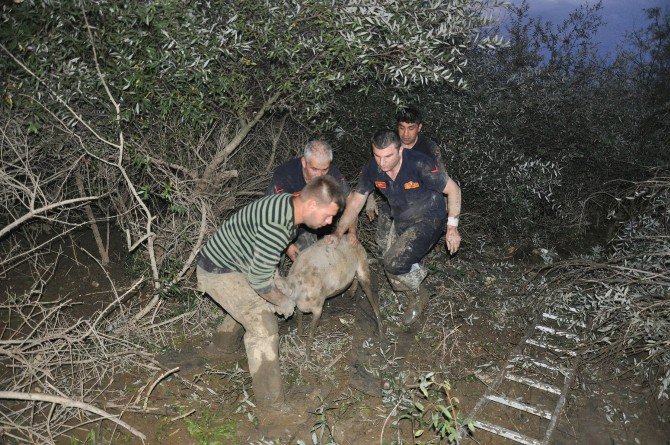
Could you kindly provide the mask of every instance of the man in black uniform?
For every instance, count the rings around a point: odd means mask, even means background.
[[[455,253],[459,248],[461,239],[457,228],[461,205],[461,192],[459,187],[436,161],[417,150],[401,148],[401,138],[393,131],[383,130],[376,133],[372,139],[373,158],[363,167],[356,189],[349,195],[345,209],[334,235],[340,238],[346,231],[355,227],[358,215],[365,203],[368,194],[375,188],[388,200],[393,221],[395,240],[390,243],[383,256],[384,270],[394,291],[408,293],[409,301],[403,318],[404,324],[410,325],[419,318],[427,302],[427,292],[420,286],[427,274],[427,269],[419,263],[439,240],[446,226],[446,245],[450,253]],[[446,195],[447,207],[442,195]]]
[[[413,107],[406,107],[396,114],[396,127],[401,143],[401,148],[416,150],[423,153],[436,161],[438,166],[445,170],[440,147],[430,138],[421,134],[423,127],[423,121],[422,116],[419,110]],[[392,220],[388,203],[384,198],[378,205],[373,192],[368,197],[365,210],[369,220],[372,221],[377,217],[376,243],[382,256],[387,248],[390,240],[388,235],[393,232]]]
[[[329,175],[336,179],[342,186],[345,196],[349,195],[350,189],[339,168],[332,163],[333,153],[331,146],[324,140],[312,140],[307,143],[303,150],[303,155],[299,158],[290,159],[279,166],[274,170],[271,182],[266,191],[266,195],[281,193],[288,193],[297,196],[309,180],[320,176]],[[313,230],[304,227],[300,227],[295,241],[287,247],[286,254],[294,262],[301,251],[315,242],[319,233]]]

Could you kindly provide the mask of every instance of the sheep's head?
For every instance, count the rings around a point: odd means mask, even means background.
[[[323,303],[322,299],[309,298],[309,292],[305,292],[304,282],[298,277],[294,276],[282,277],[278,275],[275,275],[275,286],[284,294],[294,302],[299,310],[304,313],[313,313],[316,311],[320,312],[321,307]]]

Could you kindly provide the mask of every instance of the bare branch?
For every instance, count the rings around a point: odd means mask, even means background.
[[[67,407],[80,409],[94,413],[123,427],[140,439],[144,440],[147,438],[144,434],[118,418],[92,405],[63,397],[50,395],[41,393],[25,393],[10,391],[0,391],[0,399],[32,401],[39,401],[58,404]]]
[[[69,199],[47,205],[36,209],[32,209],[27,213],[22,216],[0,230],[0,238],[4,237],[8,233],[18,226],[38,215],[47,212],[56,208],[78,203],[87,202],[100,198],[100,196],[88,196],[86,197]]]

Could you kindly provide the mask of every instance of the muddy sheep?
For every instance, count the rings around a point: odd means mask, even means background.
[[[341,238],[339,242],[322,239],[303,251],[291,267],[287,276],[276,281],[280,290],[294,300],[300,313],[313,313],[307,344],[307,352],[309,353],[314,333],[320,317],[325,300],[349,289],[348,294],[353,295],[360,284],[375,314],[380,339],[383,338],[383,333],[378,298],[372,291],[370,279],[370,271],[365,250],[357,241],[353,242],[351,238],[346,236]]]

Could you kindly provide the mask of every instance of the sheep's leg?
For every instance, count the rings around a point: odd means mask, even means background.
[[[295,312],[296,316],[297,326],[297,333],[300,337],[304,335],[303,317],[304,317],[303,313],[296,308]]]
[[[359,262],[357,270],[357,275],[358,281],[362,287],[365,294],[375,314],[380,339],[384,339],[379,303],[377,295],[372,290],[369,265],[364,255]]]
[[[355,295],[359,285],[358,281],[355,277],[350,286],[346,291],[344,295],[345,298],[353,298]]]
[[[315,308],[312,312],[312,320],[311,320],[309,332],[306,345],[306,359],[309,360],[314,336],[317,328],[320,317],[322,312],[322,308]]]

